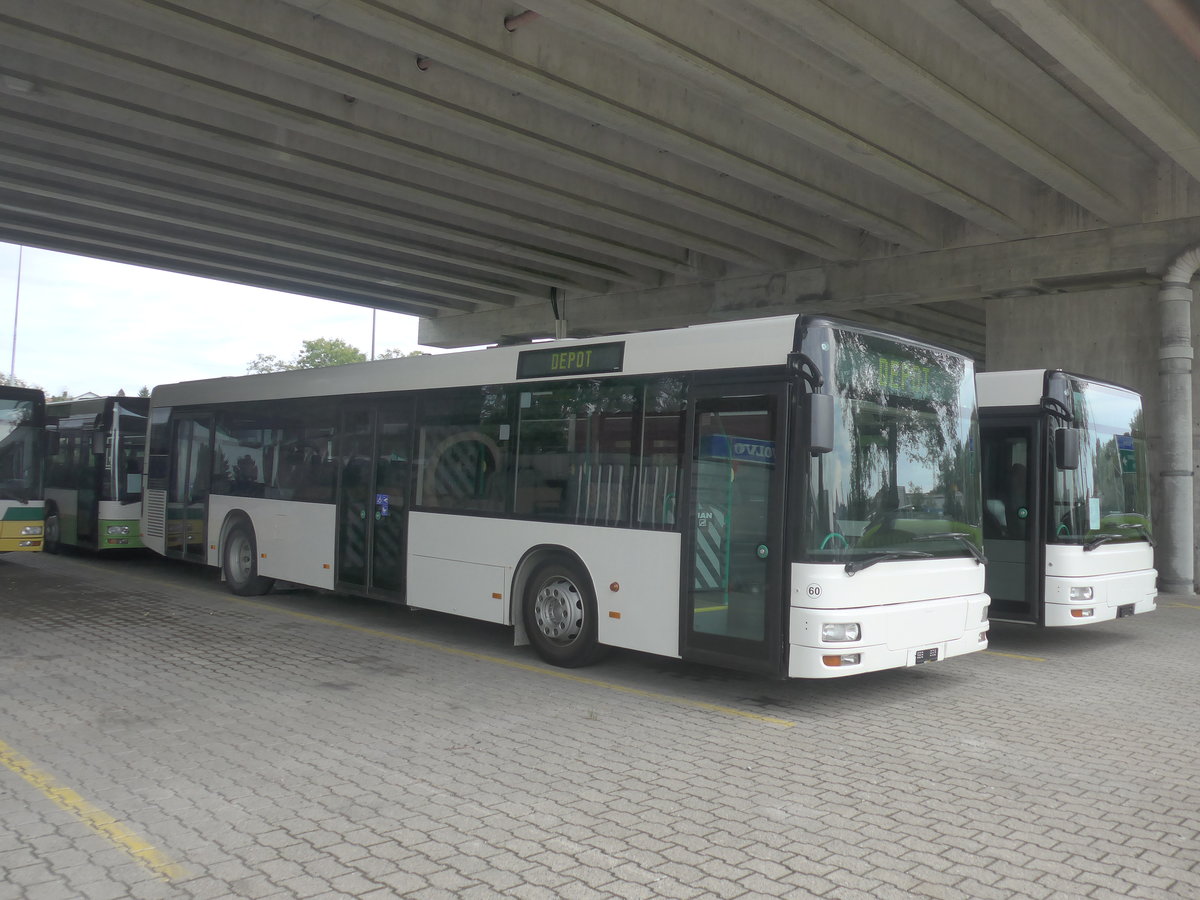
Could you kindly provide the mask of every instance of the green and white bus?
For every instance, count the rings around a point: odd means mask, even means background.
[[[4,385],[0,387],[0,552],[19,551],[41,551],[43,544],[43,468],[46,443],[44,394],[41,390]]]
[[[992,598],[992,618],[1048,626],[1073,626],[1115,619],[1156,609],[1156,589],[1150,509],[1149,469],[1141,396],[1127,388],[1059,370],[1033,370],[981,373],[977,376],[981,415],[985,546],[988,555],[987,590]]]
[[[93,551],[141,548],[140,519],[145,451],[148,398],[112,396],[83,398],[47,403],[47,415],[56,433],[53,452],[47,458],[45,551],[56,552],[64,545]]]
[[[551,664],[579,667],[613,646],[783,677],[833,677],[930,662],[986,648],[989,626],[982,560],[974,369],[971,360],[948,350],[826,318],[789,316],[650,332],[157,386],[152,394],[142,539],[160,554],[220,567],[229,589],[242,595],[266,592],[275,579],[383,599],[507,625]]]

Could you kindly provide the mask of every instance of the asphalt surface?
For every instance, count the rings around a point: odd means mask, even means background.
[[[0,558],[0,900],[78,898],[521,898],[1200,897],[1200,598],[1161,595],[1157,612],[1108,623],[1048,632],[994,623],[990,651],[914,668],[819,682],[779,682],[623,651],[583,671],[548,668],[504,628],[309,590],[283,590],[249,602],[226,594],[214,571],[140,554],[118,558],[10,554]]]

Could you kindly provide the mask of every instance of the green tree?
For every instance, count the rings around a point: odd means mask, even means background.
[[[148,386],[143,386],[138,393],[138,397],[145,398],[149,398],[151,393]]]
[[[390,348],[377,355],[375,358],[378,360],[414,357],[428,355],[421,350],[414,350],[406,352],[399,348]]]
[[[339,339],[328,339],[322,338],[303,342],[303,351],[296,360],[295,368],[315,368],[361,362],[367,361],[365,354],[357,348]]]
[[[277,356],[266,354],[260,354],[247,365],[247,372],[253,374],[325,367],[366,361],[365,355],[362,351],[340,339],[319,338],[302,342],[303,350],[292,360],[282,360]]]
[[[247,373],[252,374],[260,374],[272,372],[284,371],[295,368],[292,364],[281,360],[278,356],[264,354],[260,354],[247,365]]]

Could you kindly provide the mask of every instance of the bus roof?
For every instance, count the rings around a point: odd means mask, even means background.
[[[564,358],[562,374],[546,374],[556,354],[576,353],[609,345],[620,345],[619,369],[608,368],[604,374],[636,375],[707,369],[725,369],[784,364],[794,347],[797,314],[583,339],[568,339],[265,374],[227,377],[155,386],[151,395],[155,406],[224,401],[275,399],[509,383],[518,381],[518,366],[523,356],[546,363],[535,367],[540,374],[526,376],[531,382],[590,374],[581,357]]]
[[[826,325],[884,335],[903,342],[931,346],[920,340],[829,317],[793,314],[581,339],[568,339],[274,373],[208,379],[155,386],[152,392],[152,406],[166,406],[444,388],[545,381],[589,375],[637,375],[784,365],[797,346],[799,325]]]
[[[980,408],[1005,407],[1039,406],[1046,391],[1047,381],[1050,376],[1057,373],[1081,381],[1131,393],[1138,393],[1132,389],[1106,380],[1057,369],[1027,369],[1021,370],[976,373],[977,399]]]

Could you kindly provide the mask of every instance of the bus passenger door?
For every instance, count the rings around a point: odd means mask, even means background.
[[[776,674],[782,667],[783,575],[787,554],[782,540],[785,457],[785,389],[778,385],[755,384],[737,388],[698,388],[693,391],[688,506],[683,516],[685,556],[682,654],[685,658],[744,670]]]
[[[386,401],[377,405],[347,409],[343,412],[341,462],[338,495],[338,516],[339,524],[337,584],[340,588],[390,598],[402,597],[404,584],[405,526],[407,513],[411,435],[411,403],[404,401]]]
[[[1015,421],[999,426],[981,427],[984,550],[988,559],[984,588],[991,598],[989,617],[997,620],[1039,622],[1041,617],[1041,538],[1043,517],[1036,502],[1040,468],[1035,452],[1038,422]]]
[[[166,517],[166,555],[202,563],[206,561],[205,523],[212,468],[212,416],[205,415],[175,419],[173,425],[171,458],[175,461],[168,488]],[[81,452],[91,452],[91,447],[84,447]]]

